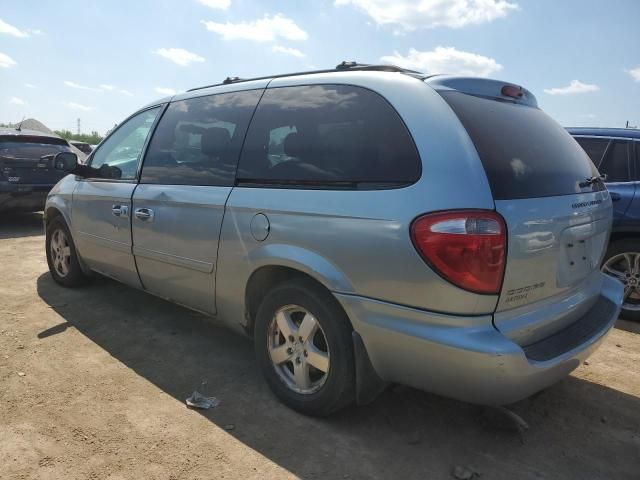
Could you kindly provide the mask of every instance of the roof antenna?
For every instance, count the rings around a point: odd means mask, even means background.
[[[20,132],[21,130],[21,126],[25,119],[24,115],[20,123],[16,126],[15,130]]]

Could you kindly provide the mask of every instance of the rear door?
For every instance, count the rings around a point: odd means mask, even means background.
[[[132,194],[137,184],[137,177],[139,162],[149,134],[162,107],[155,107],[136,114],[124,122],[103,142],[90,159],[90,166],[96,169],[96,176],[79,181],[73,194],[72,215],[73,237],[83,259],[90,268],[134,286],[141,286],[132,254],[130,219]]]
[[[605,182],[610,194],[613,205],[614,217],[614,226],[623,221],[626,213],[634,197],[636,189],[636,182],[631,181],[634,177],[634,165],[631,161],[632,143],[623,139],[611,139],[604,137],[575,137],[577,141],[587,153],[601,174],[605,174],[607,178]]]
[[[455,92],[441,93],[461,120],[475,145],[488,177],[497,210],[505,219],[508,231],[508,251],[503,285],[494,319],[497,329],[507,328],[516,330],[517,341],[527,344],[552,333],[572,322],[595,302],[600,291],[600,263],[606,248],[611,226],[611,201],[603,183],[595,179],[599,174],[587,155],[564,129],[534,105]],[[519,308],[524,310],[547,300],[560,307],[557,317],[550,314],[541,324],[520,329],[513,325],[513,312],[502,316],[501,312]]]
[[[617,218],[614,222],[614,229],[624,233],[636,232],[640,232],[640,199],[638,194],[640,189],[640,139],[629,140],[629,145],[630,149],[632,178],[635,189],[635,193],[632,200],[627,208],[623,217]]]
[[[198,310],[215,314],[215,270],[219,237],[227,199],[233,187],[240,149],[252,114],[262,93],[259,89],[205,96],[176,101],[170,104],[159,123],[146,154],[140,181],[133,198],[133,250],[143,287],[155,294]]]
[[[71,151],[65,139],[59,138],[34,135],[7,135],[0,137],[0,177],[12,184],[21,185],[41,185],[48,189],[60,180],[64,174],[52,168],[51,161],[41,160],[42,156],[54,154],[64,151]]]

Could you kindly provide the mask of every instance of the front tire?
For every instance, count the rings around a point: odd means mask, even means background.
[[[623,304],[621,312],[621,317],[628,320],[640,321],[640,241],[628,239],[615,240],[610,244],[604,259],[602,269],[603,272],[621,281],[625,285],[625,290]]]
[[[257,361],[268,384],[277,397],[289,407],[304,414],[316,416],[325,416],[354,402],[355,376],[354,357],[351,336],[352,329],[347,316],[333,296],[313,281],[301,278],[279,284],[267,293],[257,312],[254,335]]]
[[[47,261],[51,275],[56,283],[66,287],[76,287],[86,283],[87,279],[80,266],[75,246],[70,232],[62,217],[57,217],[47,223],[45,244]]]

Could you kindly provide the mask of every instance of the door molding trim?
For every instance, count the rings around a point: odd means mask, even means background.
[[[202,261],[180,256],[164,253],[134,245],[133,250],[134,258],[137,257],[145,258],[173,265],[198,271],[204,273],[211,273],[214,267],[213,263]]]

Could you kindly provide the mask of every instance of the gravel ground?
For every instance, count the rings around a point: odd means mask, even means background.
[[[392,387],[370,406],[348,409],[326,420],[306,418],[287,409],[275,400],[257,371],[250,342],[200,315],[103,278],[81,289],[69,290],[55,285],[47,272],[40,215],[26,215],[0,219],[0,258],[4,258],[0,289],[0,479],[122,479],[300,478],[311,479],[363,479],[367,478],[442,479],[459,477],[489,479],[639,479],[640,471],[640,324],[620,321],[599,350],[571,376],[550,389],[510,407],[527,421],[531,428],[521,435],[494,411],[402,387]],[[183,401],[195,388],[222,401],[218,407],[208,411],[189,410]]]

